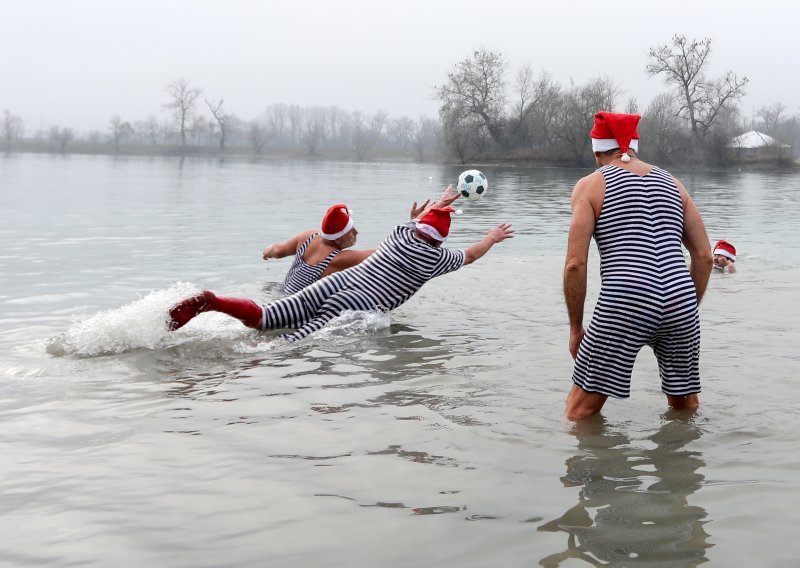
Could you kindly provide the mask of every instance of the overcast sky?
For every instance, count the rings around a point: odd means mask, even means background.
[[[595,0],[483,0],[0,0],[0,61],[0,107],[24,118],[27,133],[53,125],[106,131],[113,115],[129,121],[167,117],[161,107],[168,100],[164,88],[172,79],[187,78],[210,98],[224,97],[227,111],[249,121],[273,103],[331,106],[371,113],[382,108],[392,117],[437,116],[433,88],[444,81],[449,70],[481,46],[504,53],[512,71],[529,62],[535,71],[546,70],[561,84],[582,83],[603,73],[615,79],[623,88],[619,111],[629,96],[637,99],[642,111],[654,95],[667,89],[660,80],[645,75],[648,48],[667,43],[675,33],[712,40],[711,75],[718,76],[728,69],[751,78],[742,107],[747,117],[760,107],[782,101],[791,115],[800,112],[800,74],[796,71],[800,2],[793,0],[671,0],[602,2]]]

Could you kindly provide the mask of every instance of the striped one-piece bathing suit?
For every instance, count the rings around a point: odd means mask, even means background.
[[[414,236],[415,222],[410,222],[395,228],[374,253],[358,265],[330,275],[290,296],[262,306],[262,329],[294,328],[298,331],[283,337],[290,341],[301,339],[321,328],[332,319],[346,310],[363,311],[375,310],[388,311],[396,308],[408,300],[430,279],[454,271],[464,265],[465,251],[434,247]]]
[[[617,398],[629,397],[631,373],[637,354],[644,345],[650,345],[657,357],[662,390],[667,395],[682,396],[700,392],[699,361],[700,329],[696,291],[685,260],[682,247],[683,207],[680,193],[671,175],[656,166],[647,176],[639,176],[616,166],[608,165],[599,169],[605,179],[605,196],[594,234],[600,256],[601,289],[591,322],[578,351],[572,380],[584,390]]]
[[[332,251],[324,260],[317,264],[313,265],[308,264],[304,261],[303,257],[308,246],[311,242],[320,233],[316,233],[307,238],[298,249],[294,257],[292,265],[289,270],[282,285],[282,289],[284,293],[291,294],[295,293],[312,284],[319,280],[335,256],[341,252],[339,249]]]

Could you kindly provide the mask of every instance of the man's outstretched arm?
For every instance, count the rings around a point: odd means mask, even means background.
[[[485,237],[481,240],[469,246],[465,251],[465,256],[464,265],[471,264],[483,256],[496,244],[510,238],[514,238],[514,230],[511,224],[507,223],[503,223],[488,231]]]

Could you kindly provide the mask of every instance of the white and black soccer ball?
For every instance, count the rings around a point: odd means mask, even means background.
[[[481,171],[472,169],[461,173],[458,178],[457,189],[462,196],[472,201],[477,200],[484,196],[488,189],[488,181],[486,177]]]

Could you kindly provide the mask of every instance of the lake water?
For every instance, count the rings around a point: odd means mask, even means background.
[[[350,314],[305,341],[286,346],[218,314],[205,314],[173,335],[164,331],[165,312],[175,301],[202,287],[265,302],[275,297],[290,260],[262,262],[263,246],[315,225],[329,204],[344,200],[354,211],[362,247],[376,246],[392,226],[407,219],[411,201],[438,194],[460,168],[431,165],[7,155],[0,157],[0,527],[0,566],[475,566],[797,566],[800,491],[797,279],[800,274],[800,176],[759,173],[693,173],[676,171],[704,214],[710,239],[727,238],[738,248],[737,274],[713,274],[702,307],[702,407],[694,416],[667,413],[652,352],[644,350],[637,361],[630,400],[607,402],[601,417],[575,428],[562,417],[572,369],[561,286],[571,187],[588,170],[484,168],[492,185],[485,200],[461,203],[448,246],[465,247],[503,220],[514,223],[518,237],[500,244],[476,264],[428,283],[413,299],[389,316]],[[599,290],[598,259],[592,249],[588,314]]]

